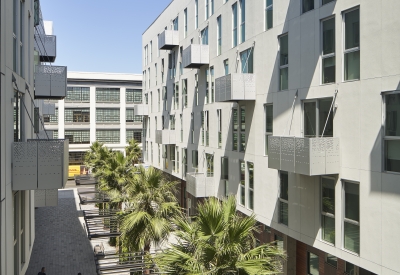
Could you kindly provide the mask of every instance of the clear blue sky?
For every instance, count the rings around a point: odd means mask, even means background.
[[[56,0],[40,0],[43,19],[53,21],[54,32],[57,36],[57,56],[55,64],[68,66],[68,71],[109,72],[134,73],[142,74],[141,59],[142,49],[141,44],[142,34],[172,0],[70,0],[66,1]]]

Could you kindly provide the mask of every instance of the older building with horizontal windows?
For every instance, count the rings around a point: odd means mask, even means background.
[[[210,2],[206,0],[173,0],[142,35],[144,96],[149,113],[144,119],[143,149],[145,162],[180,180],[180,204],[193,216],[197,202],[211,196],[222,198],[230,194],[237,196],[238,210],[247,215],[255,214],[260,226],[259,242],[275,241],[288,252],[283,274],[387,274],[400,274],[400,141],[400,51],[399,18],[400,2],[395,0],[362,1],[316,0],[222,0]]]

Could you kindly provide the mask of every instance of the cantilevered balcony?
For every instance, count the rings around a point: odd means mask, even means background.
[[[137,116],[148,116],[149,114],[149,110],[148,105],[144,104],[138,104],[140,105],[135,105],[134,110],[134,115]]]
[[[40,62],[54,62],[56,58],[56,36],[53,35],[35,34],[35,47],[39,54]]]
[[[186,176],[186,191],[195,197],[199,198],[215,196],[215,192],[214,179],[213,177],[206,177],[205,173],[187,173]]]
[[[256,78],[255,74],[239,73],[233,73],[217,78],[215,81],[216,88],[215,93],[215,101],[218,102],[240,101],[249,100],[256,100]]]
[[[319,175],[338,174],[340,169],[340,155],[339,138],[326,137],[320,138],[281,137],[279,136],[269,136],[268,141],[268,167],[279,170],[311,176]]]
[[[58,189],[49,189],[47,190],[35,190],[34,194],[35,196],[35,207],[39,207],[56,206],[58,205]]]
[[[57,189],[64,188],[68,177],[69,151],[69,146],[68,139],[62,139],[58,140],[30,140],[26,142],[13,142],[13,179],[12,186],[13,190],[34,190]]]
[[[176,140],[175,135],[176,137],[175,130],[156,130],[155,135],[156,139],[155,140],[156,143],[161,144],[168,145],[172,144],[176,144]]]
[[[41,106],[42,110],[41,110],[43,115],[55,115],[55,103],[47,102],[43,102]]]
[[[35,98],[42,99],[63,99],[66,97],[67,83],[67,66],[55,66],[41,65],[37,65],[35,72]]]
[[[159,36],[158,41],[159,49],[162,50],[170,50],[179,45],[179,32],[175,30],[164,30]]]
[[[187,48],[183,50],[183,67],[186,68],[199,68],[204,65],[208,65],[209,63],[209,46],[207,45],[192,44],[187,47]]]

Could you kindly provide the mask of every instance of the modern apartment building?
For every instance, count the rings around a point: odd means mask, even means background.
[[[248,215],[254,214],[260,224],[259,242],[275,241],[287,250],[288,260],[285,266],[285,274],[400,274],[400,74],[400,16],[400,2],[396,0],[297,0],[173,0],[143,34],[143,90],[149,114],[144,121],[144,138],[143,143],[145,162],[181,181],[180,203],[193,215],[196,203],[209,196],[222,197],[231,194],[237,195],[238,211]]]
[[[97,140],[103,143],[108,147],[117,150],[124,151],[129,140],[133,138],[142,143],[142,119],[143,115],[141,114],[143,108],[142,99],[142,79],[141,75],[113,73],[68,72],[68,80],[67,93],[66,98],[55,103],[55,110],[54,114],[45,116],[44,121],[49,134],[56,138],[64,138],[69,140],[70,148],[69,155],[70,161],[70,165],[79,165],[83,164],[83,157],[86,151],[89,150],[91,143]]]
[[[44,99],[60,99],[65,97],[66,87],[66,75],[67,67],[52,65],[56,57],[56,37],[45,33],[39,0],[5,0],[0,2],[0,122],[0,238],[0,275],[14,275],[25,274],[28,267],[35,238],[35,229],[34,206],[56,205],[58,201],[57,189],[64,188],[66,181],[66,171],[67,167],[64,161],[64,152],[68,150],[68,142],[63,140],[50,140],[46,138],[41,118],[51,106],[43,103]]]

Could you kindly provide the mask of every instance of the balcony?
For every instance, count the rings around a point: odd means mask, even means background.
[[[35,72],[35,98],[40,99],[63,99],[66,97],[67,83],[67,66],[57,66],[37,65]]]
[[[268,141],[268,167],[274,169],[311,176],[319,175],[338,174],[340,169],[340,153],[339,138],[323,137],[325,138],[307,138],[291,137],[269,136]]]
[[[232,73],[216,79],[215,82],[216,87],[215,94],[215,101],[218,102],[241,101],[248,100],[256,100],[256,78],[255,74]]]
[[[149,114],[149,110],[148,105],[144,104],[139,104],[141,105],[135,105],[134,110],[134,115],[137,116],[148,116]]]
[[[184,68],[199,68],[204,65],[208,65],[209,63],[209,46],[207,45],[192,44],[187,47],[187,48],[183,50],[183,59],[182,63]]]
[[[164,30],[159,36],[158,43],[160,51],[161,50],[170,50],[179,45],[179,32],[174,30]]]
[[[42,111],[42,115],[55,115],[55,103],[43,102],[41,106]]]
[[[194,197],[199,198],[215,196],[215,192],[214,179],[213,177],[208,177],[203,173],[187,173],[186,176],[186,188],[187,192],[194,196]]]
[[[176,144],[175,131],[176,130],[156,130],[155,135],[155,142],[159,144],[169,145],[172,144]]]
[[[35,34],[35,47],[36,49],[39,53],[40,62],[54,62],[56,58],[56,36],[53,35]]]
[[[58,189],[49,189],[47,190],[35,190],[35,207],[58,206]]]
[[[69,144],[68,139],[54,140],[30,140],[26,142],[13,142],[13,181],[12,186],[13,190],[34,190],[57,189],[64,188],[68,177],[69,151]]]

